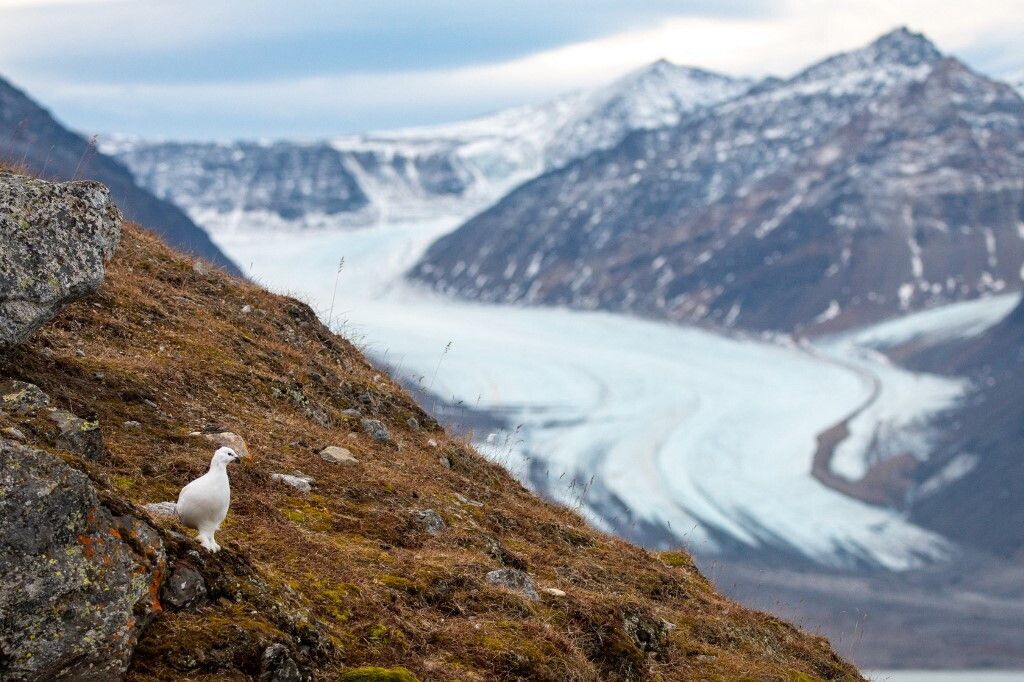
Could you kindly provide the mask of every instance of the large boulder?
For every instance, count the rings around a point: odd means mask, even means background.
[[[54,183],[0,171],[0,352],[19,344],[67,304],[94,291],[103,281],[106,262],[110,259],[120,240],[122,219],[105,186],[94,182]]]
[[[0,680],[118,680],[126,670],[139,634],[160,608],[158,598],[161,579],[166,567],[165,551],[158,532],[134,516],[116,513],[100,501],[87,476],[52,454],[0,439]]]

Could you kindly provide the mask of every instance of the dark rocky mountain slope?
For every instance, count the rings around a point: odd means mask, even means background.
[[[976,546],[1000,556],[1024,560],[1024,448],[1024,306],[1023,302],[999,324],[978,337],[924,350],[908,358],[907,363],[917,368],[965,376],[973,381],[975,387],[967,400],[950,412],[941,416],[941,436],[930,457],[918,474],[919,482],[910,506],[912,517],[920,523],[968,545]]]
[[[238,269],[213,243],[205,232],[194,223],[176,206],[157,197],[137,184],[128,170],[121,162],[99,152],[83,137],[67,129],[23,92],[0,78],[0,159],[47,178],[66,180],[93,179],[107,185],[113,198],[127,217],[147,226],[176,248],[202,257],[236,274]]]
[[[1011,87],[988,79],[941,53],[924,37],[900,28],[858,51],[834,56],[786,80],[772,80],[668,128],[634,133],[613,149],[591,155],[527,183],[432,246],[410,276],[446,293],[476,300],[558,305],[628,311],[679,321],[694,321],[759,330],[834,328],[883,319],[903,312],[1019,286],[1024,242],[1024,102]]]

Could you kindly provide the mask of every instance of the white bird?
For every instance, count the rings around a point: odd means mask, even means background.
[[[227,470],[227,465],[241,458],[231,447],[221,447],[214,453],[208,472],[184,486],[179,494],[175,508],[178,517],[183,524],[198,531],[198,538],[203,547],[212,552],[220,551],[220,545],[215,542],[214,535],[226,517],[230,503],[230,485]]]

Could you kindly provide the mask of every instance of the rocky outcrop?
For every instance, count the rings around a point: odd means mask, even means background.
[[[67,304],[95,290],[103,280],[105,266],[120,241],[122,217],[104,186],[93,182],[53,183],[8,173],[0,173],[0,352],[19,344]]]
[[[88,477],[52,454],[0,439],[0,615],[0,678],[7,680],[115,680],[125,672],[140,632],[160,608],[157,596],[165,563],[164,549],[158,532],[135,517],[117,514],[100,502]]]
[[[532,601],[539,601],[539,596],[534,582],[531,576],[522,570],[511,568],[503,568],[488,572],[485,577],[486,581],[493,585],[506,588],[522,595]]]

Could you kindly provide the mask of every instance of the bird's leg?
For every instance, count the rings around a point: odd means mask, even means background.
[[[204,548],[213,553],[217,552],[220,548],[215,541],[212,533],[208,533],[205,531],[199,531],[198,536],[200,543]]]

